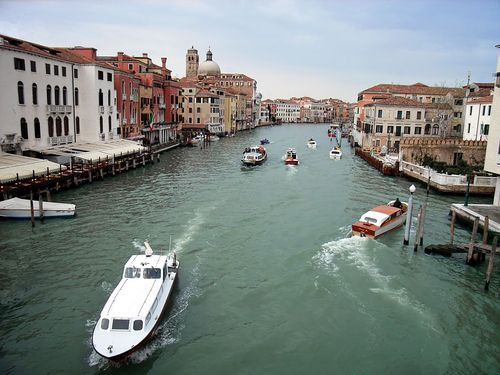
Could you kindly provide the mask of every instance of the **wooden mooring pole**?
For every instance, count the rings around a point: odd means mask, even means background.
[[[496,235],[493,239],[491,251],[489,260],[486,272],[486,279],[484,288],[486,292],[487,291],[489,290],[489,286],[493,269],[494,257],[495,259],[496,253],[497,241],[497,237]]]
[[[39,191],[39,214],[40,220],[43,224],[44,218],[43,201],[42,197],[42,193]]]
[[[473,230],[471,236],[471,238],[468,251],[466,263],[470,265],[474,265],[473,258],[474,248],[474,244],[476,240],[477,230],[478,232],[479,218],[475,217],[473,226]]]
[[[422,246],[423,246],[424,231],[425,225],[426,209],[427,203],[425,203],[422,207],[422,215],[421,219],[422,223],[420,236],[419,245]]]
[[[36,227],[35,226],[34,208],[33,199],[33,192],[34,191],[30,190],[30,204],[31,220],[32,228]]]
[[[454,211],[452,211],[451,223],[450,230],[450,245],[453,245],[454,241],[455,224],[456,218],[456,212]]]
[[[421,204],[418,211],[417,220],[418,220],[414,246],[414,252],[417,252],[420,240],[422,223],[423,209],[422,205]]]

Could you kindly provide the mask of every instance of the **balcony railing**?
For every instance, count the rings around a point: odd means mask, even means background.
[[[108,139],[111,140],[112,140],[114,136],[113,132],[109,132],[108,135]]]
[[[113,106],[109,106],[108,109],[109,113],[113,113]]]
[[[99,113],[104,114],[104,106],[99,106],[98,111]]]
[[[47,105],[47,112],[48,112],[52,114],[68,114],[72,113],[72,106],[66,105]]]
[[[127,96],[125,92],[123,93],[122,94],[122,100],[126,100],[127,98]]]
[[[161,109],[165,109],[166,107],[165,103],[159,103],[159,108]]]
[[[48,137],[47,139],[47,143],[52,146],[61,145],[72,143],[73,143],[73,136],[71,135],[67,135],[69,136],[62,136]]]

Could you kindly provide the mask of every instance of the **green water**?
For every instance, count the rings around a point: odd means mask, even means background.
[[[53,196],[54,200],[77,204],[77,218],[48,220],[32,232],[28,221],[0,221],[0,250],[2,269],[0,276],[0,373],[70,373],[255,374],[444,374],[499,373],[500,274],[496,272],[488,294],[483,291],[484,267],[465,267],[463,254],[447,259],[402,247],[403,229],[376,240],[348,237],[350,224],[369,208],[397,197],[407,200],[408,179],[383,177],[345,146],[342,161],[330,160],[326,125],[293,125],[260,129],[219,140],[207,149],[193,148],[177,149],[162,155],[162,162]],[[167,249],[170,234],[181,265],[180,281],[171,307],[155,337],[126,364],[113,365],[93,353],[91,343],[92,329],[103,305],[121,276],[122,266],[147,238],[155,249]],[[450,203],[464,199],[430,193],[424,243],[442,243],[448,240]],[[248,170],[240,166],[241,151],[264,137],[271,139],[268,162]],[[280,158],[290,145],[297,148],[301,166],[286,168]],[[425,201],[425,186],[417,184],[416,205]],[[319,142],[317,150],[307,150],[306,143],[311,136]],[[458,227],[457,237],[465,241],[468,231]],[[484,198],[472,198],[471,202],[490,202]]]

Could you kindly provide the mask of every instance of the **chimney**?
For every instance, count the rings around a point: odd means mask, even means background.
[[[148,58],[148,53],[144,53],[142,54],[143,58]]]
[[[119,61],[123,61],[124,52],[117,52],[117,60]]]
[[[162,68],[166,68],[167,57],[166,59],[166,57],[162,57],[161,59],[162,63]]]

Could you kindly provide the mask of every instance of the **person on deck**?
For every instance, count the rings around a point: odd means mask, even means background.
[[[396,199],[393,204],[393,207],[398,208],[402,208],[402,204],[400,200],[398,199],[400,198],[396,198]]]

